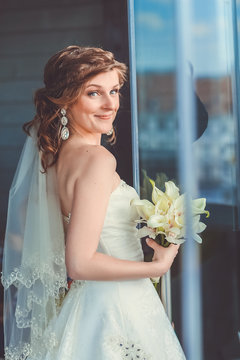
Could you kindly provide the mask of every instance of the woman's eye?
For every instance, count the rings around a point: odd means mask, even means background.
[[[120,92],[119,91],[118,89],[114,89],[110,91],[110,94],[114,95]]]
[[[99,94],[98,93],[97,91],[93,91],[88,93],[89,96],[95,97]]]

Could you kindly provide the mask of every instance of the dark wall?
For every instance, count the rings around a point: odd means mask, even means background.
[[[6,1],[0,0],[0,109],[1,113],[0,120],[1,131],[0,142],[0,172],[1,176],[0,199],[0,237],[2,250],[6,218],[8,193],[25,137],[22,128],[23,123],[32,119],[34,115],[33,96],[36,89],[42,86],[43,68],[48,58],[53,54],[66,46],[73,44],[88,46],[99,46],[112,51],[118,60],[128,63],[127,0],[109,0],[10,0]],[[116,122],[118,141],[112,150],[118,159],[118,170],[122,178],[131,183],[132,179],[130,118],[128,85],[123,90],[122,105]],[[1,348],[0,357],[3,352]]]

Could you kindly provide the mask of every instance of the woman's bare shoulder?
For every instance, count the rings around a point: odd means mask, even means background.
[[[116,169],[116,159],[107,149],[100,145],[85,145],[78,148],[75,148],[70,157],[68,157],[67,164],[67,171],[70,176],[76,180],[79,179],[86,179],[93,176],[95,177],[104,176],[104,174],[108,176],[115,173]]]
[[[85,145],[80,147],[68,148],[65,152],[57,165],[57,174],[59,190],[60,194],[65,194],[61,196],[64,211],[70,209],[73,200],[74,192],[80,189],[84,192],[90,187],[97,184],[100,188],[102,184],[111,190],[114,186],[116,181],[116,159],[107,149],[102,146],[90,145]]]
[[[94,165],[95,166],[99,164],[100,165],[108,164],[108,165],[116,167],[116,160],[112,153],[107,150],[106,148],[100,145],[86,145],[76,150],[76,155],[74,156],[76,163],[86,164],[88,166]]]

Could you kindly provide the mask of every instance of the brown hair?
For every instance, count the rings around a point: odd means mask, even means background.
[[[32,121],[24,124],[23,129],[30,136],[30,128],[33,126],[37,128],[38,147],[42,154],[42,166],[45,173],[48,168],[56,163],[62,141],[60,134],[61,130],[61,108],[65,108],[75,103],[80,93],[85,82],[97,74],[115,69],[118,71],[120,83],[121,87],[126,79],[127,68],[125,64],[116,61],[113,54],[100,48],[73,46],[69,46],[51,57],[47,63],[44,70],[44,81],[45,87],[38,89],[35,94],[34,99],[36,110],[36,114]],[[111,142],[115,142],[115,131],[109,140]],[[71,131],[71,124],[68,125]]]

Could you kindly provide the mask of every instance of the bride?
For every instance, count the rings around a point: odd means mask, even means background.
[[[153,262],[144,262],[141,245],[136,235],[135,221],[138,217],[136,211],[130,206],[131,200],[138,197],[136,191],[121,180],[116,171],[116,159],[101,144],[101,134],[108,134],[110,142],[116,141],[113,125],[119,106],[120,90],[126,78],[126,66],[115,60],[112,53],[98,48],[87,48],[76,46],[69,46],[51,57],[46,65],[44,75],[44,86],[35,93],[36,117],[23,127],[29,136],[26,142],[10,192],[8,218],[4,250],[2,282],[5,288],[5,360],[108,360],[135,359],[155,360],[186,359],[154,288],[149,278],[163,275],[170,268],[178,250],[178,246],[173,244],[164,249],[149,238],[146,243],[154,250]],[[67,285],[67,276],[71,280]]]

